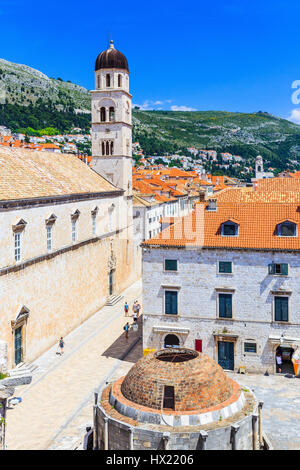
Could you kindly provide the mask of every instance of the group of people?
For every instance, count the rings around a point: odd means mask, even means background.
[[[141,307],[137,300],[136,299],[132,306],[133,316],[133,324],[137,324],[138,319],[140,314]],[[129,306],[127,302],[127,300],[124,305],[124,311],[125,317],[128,317],[129,315]],[[128,339],[128,334],[130,327],[129,323],[128,321],[124,327],[126,339]]]

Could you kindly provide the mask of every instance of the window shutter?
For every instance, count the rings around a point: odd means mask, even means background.
[[[282,298],[281,307],[282,313],[281,318],[282,316],[282,321],[288,321],[288,299],[286,298]]]
[[[165,270],[177,271],[177,260],[165,260]]]
[[[177,298],[177,292],[171,291],[166,291],[165,294],[165,313],[168,314],[176,314],[178,313]]]
[[[225,317],[225,301],[224,296],[220,294],[219,297],[219,316],[221,317]]]
[[[231,295],[227,295],[226,298],[226,317],[228,318],[232,318],[232,299]]]
[[[170,313],[175,314],[179,313],[178,312],[177,305],[177,292],[172,292],[172,312]]]
[[[284,275],[288,275],[288,264],[284,263],[285,264],[281,264],[281,274]]]
[[[269,273],[270,275],[275,274],[275,265],[276,264],[272,263],[268,265],[269,271]]]
[[[165,292],[165,312],[166,314],[171,313],[171,303],[170,292]]]

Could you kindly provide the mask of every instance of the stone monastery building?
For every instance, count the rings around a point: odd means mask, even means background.
[[[0,147],[0,224],[1,228],[0,247],[0,338],[1,342],[0,369],[30,362],[94,313],[105,304],[109,296],[117,294],[136,280],[135,257],[133,253],[132,224],[131,113],[131,96],[129,92],[128,64],[126,58],[111,45],[108,51],[101,52],[96,61],[96,89],[92,94],[92,118],[93,170],[73,155]]]
[[[177,220],[156,237],[143,243],[143,289],[144,349],[159,349],[172,346],[192,348],[205,353],[215,360],[225,369],[238,370],[241,366],[252,372],[276,372],[275,354],[279,350],[283,359],[283,372],[292,372],[291,355],[300,345],[300,236],[299,232],[300,218],[300,180],[293,178],[259,179],[254,187],[230,188],[220,191],[212,200],[197,204],[194,213]]]

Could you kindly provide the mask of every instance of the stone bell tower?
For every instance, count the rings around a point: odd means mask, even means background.
[[[131,100],[132,96],[129,92],[129,71],[127,59],[123,54],[114,48],[112,39],[109,48],[99,54],[96,60],[95,73],[95,89],[92,93],[92,168],[111,182],[111,183],[125,191],[125,196],[132,196],[132,133]]]

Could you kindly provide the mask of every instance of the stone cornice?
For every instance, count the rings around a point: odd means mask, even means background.
[[[94,125],[101,126],[105,127],[114,125],[115,124],[120,124],[125,126],[131,129],[132,129],[132,124],[127,123],[124,121],[114,121],[104,122],[98,121],[100,122],[93,122],[90,124]],[[109,130],[112,132],[114,132],[114,130],[112,129]],[[93,130],[92,131],[93,133]]]
[[[0,212],[4,212],[17,209],[25,209],[33,206],[37,207],[51,205],[68,203],[79,202],[79,201],[112,197],[122,196],[124,194],[124,190],[118,189],[119,190],[108,191],[93,193],[71,194],[59,196],[50,196],[34,198],[19,199],[9,200],[0,200]]]
[[[102,95],[107,95],[108,97],[108,93],[116,93],[116,92],[120,93],[120,92],[126,95],[130,98],[132,98],[132,95],[128,92],[125,90],[121,88],[112,89],[114,88],[110,89],[107,89],[91,90],[91,94],[96,94],[98,93]]]

